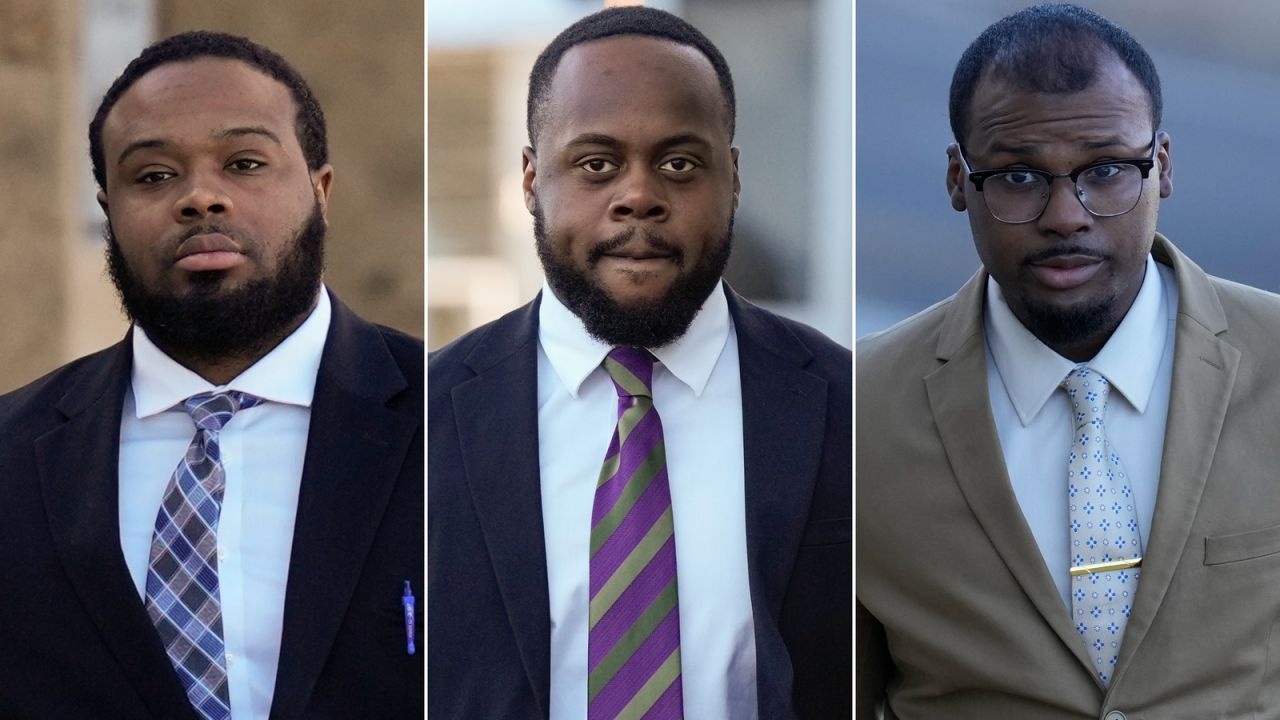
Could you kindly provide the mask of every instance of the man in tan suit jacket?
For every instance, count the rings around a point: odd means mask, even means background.
[[[948,186],[954,208],[968,213],[983,268],[951,298],[882,333],[860,340],[857,350],[857,635],[857,717],[1070,719],[1280,718],[1280,465],[1280,297],[1209,276],[1154,230],[1159,200],[1173,191],[1168,138],[1159,128],[1160,87],[1149,57],[1127,33],[1085,9],[1057,6],[1031,8],[993,25],[965,52],[952,85],[952,122],[958,143],[949,147]],[[1124,375],[1139,313],[1147,319],[1149,367],[1150,402],[1115,378],[1105,414],[1110,443],[1126,457],[1142,532],[1140,576],[1111,660],[1099,662],[1073,612],[1075,575],[1091,581],[1113,571],[1096,568],[1073,575],[1065,537],[1068,484],[1066,447],[1074,442],[1067,394],[1051,385],[1038,412],[1014,413],[1019,375],[1094,363],[1099,373]],[[1133,198],[1102,182],[1136,171]],[[1068,419],[1042,436],[1034,433],[1042,417]],[[1010,367],[1009,357],[1039,366]]]

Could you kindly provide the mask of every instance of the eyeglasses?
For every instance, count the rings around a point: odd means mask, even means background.
[[[1087,211],[1098,217],[1115,217],[1131,211],[1139,201],[1144,183],[1154,165],[1157,146],[1153,132],[1150,157],[1129,159],[1110,159],[1086,164],[1067,173],[1057,174],[1038,169],[1021,167],[972,171],[961,148],[959,154],[969,179],[983,196],[989,212],[999,221],[1009,224],[1029,223],[1039,218],[1048,205],[1053,180],[1066,177],[1074,184],[1076,197]]]

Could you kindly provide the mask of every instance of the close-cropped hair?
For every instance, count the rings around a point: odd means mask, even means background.
[[[295,132],[309,169],[317,170],[328,161],[326,121],[319,102],[299,72],[277,53],[244,37],[225,33],[202,31],[189,31],[153,43],[131,62],[107,90],[89,126],[90,151],[94,176],[101,190],[107,189],[102,133],[103,124],[120,97],[142,77],[155,68],[169,63],[191,61],[206,57],[233,59],[244,62],[281,83],[290,91],[297,109]]]
[[[543,123],[553,77],[563,55],[574,46],[615,36],[643,36],[667,40],[699,50],[710,62],[716,73],[724,100],[729,136],[733,138],[736,122],[736,102],[732,77],[724,57],[711,41],[691,24],[672,14],[661,10],[639,6],[625,6],[605,9],[583,18],[562,31],[542,52],[536,60],[530,75],[527,105],[527,126],[531,145],[535,147]]]
[[[964,145],[971,104],[978,81],[989,68],[991,77],[1008,83],[1018,90],[1031,93],[1065,94],[1083,91],[1095,81],[1098,69],[1111,53],[1134,74],[1148,94],[1153,129],[1159,129],[1162,115],[1162,98],[1159,78],[1151,57],[1130,33],[1091,10],[1071,4],[1044,4],[1027,8],[993,23],[968,46],[957,64],[950,88],[949,109],[951,126],[956,142]]]

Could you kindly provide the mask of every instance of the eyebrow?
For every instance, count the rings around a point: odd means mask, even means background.
[[[214,139],[225,140],[248,136],[259,136],[264,137],[279,146],[283,147],[283,143],[275,133],[265,127],[257,126],[245,126],[225,129],[211,134]],[[128,156],[135,152],[147,149],[165,148],[171,143],[162,139],[144,139],[128,144],[117,158],[117,165],[122,164]]]
[[[566,144],[566,148],[570,148],[583,145],[601,145],[609,147],[621,147],[625,144],[611,135],[599,133],[584,133],[575,137]],[[701,136],[694,133],[682,133],[661,139],[657,144],[657,149],[664,149],[680,145],[694,144],[709,148],[712,147],[712,143]]]

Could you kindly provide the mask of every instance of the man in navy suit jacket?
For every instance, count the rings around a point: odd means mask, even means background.
[[[753,306],[721,283],[739,191],[732,79],[720,53],[697,29],[662,11],[633,7],[604,10],[569,27],[541,54],[531,74],[528,113],[530,144],[524,151],[524,190],[547,283],[534,301],[432,353],[429,360],[428,673],[431,717],[461,718],[597,717],[598,677],[607,663],[588,660],[587,580],[592,499],[618,405],[601,360],[614,347],[642,348],[655,357],[652,407],[661,415],[678,569],[678,681],[648,675],[653,692],[636,694],[628,712],[668,709],[669,693],[682,693],[683,716],[743,718],[848,717],[851,708],[851,353],[816,331]],[[636,629],[641,656],[650,636]]]
[[[90,128],[91,151],[107,225],[108,268],[133,326],[121,343],[71,363],[0,400],[0,718],[420,718],[423,712],[422,657],[410,648],[409,597],[422,592],[423,350],[421,341],[362,320],[326,290],[320,279],[332,169],[327,163],[324,115],[303,78],[278,55],[242,37],[192,31],[146,48],[109,89]],[[253,395],[214,433],[197,429],[186,400],[209,392]],[[195,582],[175,590],[181,607],[201,608],[199,624],[186,622],[164,601],[168,558],[206,563]],[[183,503],[180,495],[215,499],[203,529],[164,521]],[[206,541],[188,553],[188,537]]]

